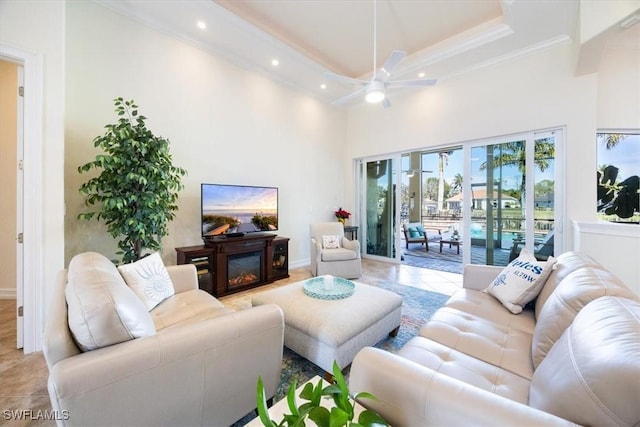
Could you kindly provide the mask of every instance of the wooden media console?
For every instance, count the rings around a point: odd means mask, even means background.
[[[266,233],[252,233],[239,237],[217,237],[207,240],[204,245],[176,248],[178,264],[193,263],[197,268],[200,288],[218,297],[264,285],[280,279],[289,277],[288,268],[288,238]]]

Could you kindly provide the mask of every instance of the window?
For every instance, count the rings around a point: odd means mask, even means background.
[[[599,219],[612,222],[620,222],[640,224],[640,132],[627,132],[606,131],[597,134],[597,214]]]

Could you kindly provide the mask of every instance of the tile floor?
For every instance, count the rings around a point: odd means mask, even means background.
[[[19,420],[8,420],[6,410],[22,410],[24,415],[36,415],[38,411],[51,410],[46,384],[48,373],[42,352],[38,352],[24,355],[21,350],[15,349],[15,300],[0,300],[0,425],[20,427],[25,426],[55,426],[53,421],[27,419]],[[369,278],[379,278],[449,295],[462,286],[462,275],[404,265],[399,265],[376,261],[363,260],[363,283]],[[290,270],[290,278],[279,281],[271,285],[221,298],[224,303],[239,309],[250,307],[250,298],[253,293],[272,287],[305,279],[311,277],[308,267]]]

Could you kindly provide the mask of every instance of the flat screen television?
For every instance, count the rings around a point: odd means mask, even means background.
[[[212,238],[218,236],[241,236],[247,233],[278,231],[278,187],[270,187],[217,184],[210,184],[202,183],[201,188],[201,226],[203,239]]]

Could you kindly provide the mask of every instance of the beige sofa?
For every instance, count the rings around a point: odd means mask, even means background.
[[[361,402],[378,412],[395,427],[414,426],[458,426],[481,425],[491,426],[590,425],[639,426],[640,419],[640,300],[621,281],[592,259],[581,253],[569,252],[561,255],[532,308],[515,315],[489,294],[481,292],[502,271],[501,267],[467,265],[464,270],[463,289],[454,294],[442,308],[438,309],[416,337],[411,339],[397,355],[374,348],[366,348],[357,354],[351,368],[350,387],[352,392],[369,391],[381,400]]]
[[[166,266],[176,293],[149,311],[138,303],[114,265],[107,258],[95,253],[84,253],[74,257],[67,270],[61,272],[51,298],[44,338],[44,353],[50,372],[48,387],[53,409],[57,411],[59,425],[195,426],[204,425],[217,426],[230,425],[255,408],[256,384],[259,375],[264,379],[267,395],[273,397],[280,380],[284,326],[282,310],[273,304],[236,312],[228,308],[209,294],[198,289],[196,271],[193,265]],[[82,352],[77,341],[88,340],[98,348]],[[70,328],[70,322],[86,323],[87,336],[81,336],[80,325],[74,323],[75,336]]]

